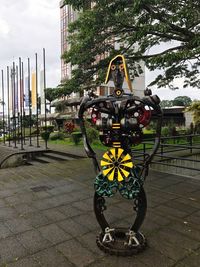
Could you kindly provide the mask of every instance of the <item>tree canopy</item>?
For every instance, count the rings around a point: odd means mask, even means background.
[[[191,105],[192,101],[190,97],[186,96],[179,96],[177,97],[172,100],[162,100],[160,104],[162,108],[168,107],[179,106],[183,106],[187,107]]]
[[[162,0],[96,0],[92,9],[88,8],[90,0],[65,0],[65,4],[70,4],[75,9],[81,11],[78,19],[70,25],[69,29],[71,34],[68,38],[71,45],[70,50],[65,52],[63,56],[65,62],[70,62],[74,67],[72,73],[72,79],[66,82],[74,92],[83,89],[88,89],[101,83],[105,77],[105,73],[109,60],[117,54],[123,54],[127,59],[129,68],[131,69],[131,78],[138,76],[142,71],[140,64],[142,59],[149,70],[162,70],[164,74],[159,74],[149,86],[156,85],[159,87],[168,86],[173,89],[172,81],[176,78],[184,77],[184,87],[189,86],[200,88],[199,68],[200,64],[200,0],[170,0],[166,1]]]
[[[194,122],[196,126],[199,125],[200,125],[200,101],[194,101],[187,109],[187,111],[191,111],[193,114],[193,116]]]

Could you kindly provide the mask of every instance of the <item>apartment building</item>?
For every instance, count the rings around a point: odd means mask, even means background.
[[[78,18],[78,12],[73,10],[71,6],[69,5],[64,5],[64,1],[60,1],[60,11],[61,33],[61,54],[62,54],[69,49],[69,45],[67,41],[67,38],[69,34],[68,29],[68,24],[74,21]],[[145,88],[145,66],[143,62],[142,61],[141,66],[144,72],[140,76],[135,78],[132,82],[133,87],[134,91],[134,94],[138,96],[143,96],[143,92]],[[64,63],[63,59],[61,59],[61,81],[63,81],[71,78],[71,64],[67,63],[69,64]],[[98,88],[97,89],[97,94],[103,96],[112,93],[113,88],[113,84],[114,83],[110,82],[107,84],[103,84]],[[125,81],[124,84],[124,90],[128,92],[128,86]],[[114,44],[117,48],[118,44],[116,41]],[[71,95],[75,97],[75,94]]]

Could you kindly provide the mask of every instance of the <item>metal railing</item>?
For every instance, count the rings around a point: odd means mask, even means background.
[[[186,169],[194,171],[200,171],[200,160],[198,159],[190,158],[192,156],[200,154],[200,134],[196,135],[185,135],[165,137],[161,137],[160,147],[151,163],[156,164],[179,168]],[[154,144],[154,139],[150,139],[145,141],[138,147],[134,147],[132,151],[135,158],[138,162],[142,162],[148,154],[152,148]],[[187,166],[175,164],[170,163],[174,160],[178,160],[184,162],[190,162],[193,166],[195,163],[195,167],[191,166]]]

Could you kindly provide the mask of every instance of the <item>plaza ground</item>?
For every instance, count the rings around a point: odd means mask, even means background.
[[[93,183],[95,175],[91,161],[87,158],[44,164],[25,166],[0,170],[0,266],[17,267],[34,267],[38,266],[49,267],[87,266],[96,267],[122,266],[149,267],[165,267],[169,266],[184,267],[200,267],[200,179],[187,178],[159,172],[151,171],[145,184],[145,190],[147,194],[148,204],[147,216],[141,230],[146,236],[148,240],[148,247],[144,252],[132,257],[118,257],[105,254],[96,246],[95,239],[100,229],[93,212],[93,196],[94,192]],[[112,226],[129,226],[132,222],[132,201],[128,201],[117,195],[109,200],[106,215]],[[70,148],[70,152],[77,153],[75,149]],[[79,155],[84,152],[77,151]]]

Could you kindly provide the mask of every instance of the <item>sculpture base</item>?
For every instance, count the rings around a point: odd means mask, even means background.
[[[103,251],[111,255],[122,256],[131,256],[137,254],[141,252],[147,247],[147,243],[146,239],[140,232],[136,233],[134,233],[131,231],[124,228],[117,228],[115,229],[110,229],[112,232],[112,239],[108,238],[106,238],[105,234],[101,232],[97,237],[96,242],[98,247]]]

